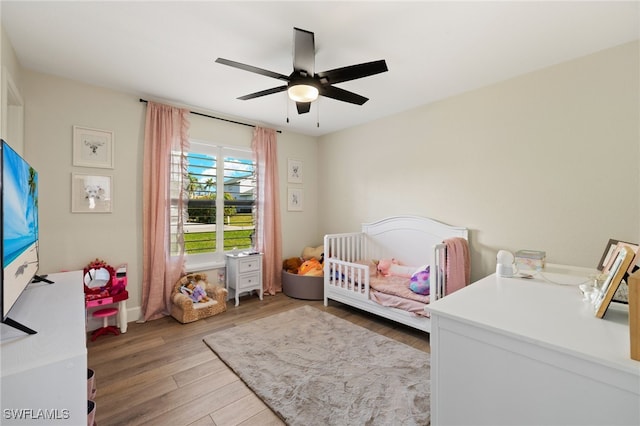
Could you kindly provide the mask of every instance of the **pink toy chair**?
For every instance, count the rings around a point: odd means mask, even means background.
[[[91,314],[95,318],[103,318],[103,327],[98,329],[94,330],[92,334],[91,341],[94,341],[100,336],[107,333],[111,333],[117,336],[120,332],[117,327],[108,325],[108,318],[117,314],[119,310],[116,308],[106,308],[95,311]]]

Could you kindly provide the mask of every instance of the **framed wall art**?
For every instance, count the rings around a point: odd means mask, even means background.
[[[288,190],[288,211],[303,211],[303,201],[304,194],[302,188],[293,188],[289,187]]]
[[[71,209],[73,213],[111,213],[113,206],[113,196],[112,177],[105,175],[95,175],[72,173],[72,179],[71,200],[72,204]]]
[[[94,129],[78,126],[73,126],[73,165],[84,167],[107,168],[114,169],[114,135],[112,131]]]
[[[292,159],[288,159],[288,170],[287,174],[288,178],[288,183],[303,183],[303,162],[300,160]]]

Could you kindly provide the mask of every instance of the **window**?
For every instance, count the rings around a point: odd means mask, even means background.
[[[235,249],[245,249],[253,247],[253,236],[255,229],[256,187],[256,169],[251,150],[211,145],[203,142],[191,141],[190,151],[187,156],[188,164],[186,174],[189,180],[185,182],[188,195],[186,212],[182,212],[184,223],[185,253],[187,257],[187,263],[209,263],[222,258],[222,253]],[[177,222],[178,212],[175,208],[173,221]]]

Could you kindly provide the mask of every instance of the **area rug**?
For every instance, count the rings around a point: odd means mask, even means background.
[[[306,305],[291,310],[217,332],[204,338],[204,342],[283,420],[290,425],[430,425],[430,367],[428,354],[310,306]]]

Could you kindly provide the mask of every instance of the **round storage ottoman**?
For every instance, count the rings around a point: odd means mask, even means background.
[[[283,270],[282,273],[282,277],[283,291],[287,296],[298,299],[311,300],[322,300],[324,297],[323,280],[323,276],[309,276],[293,274]]]

